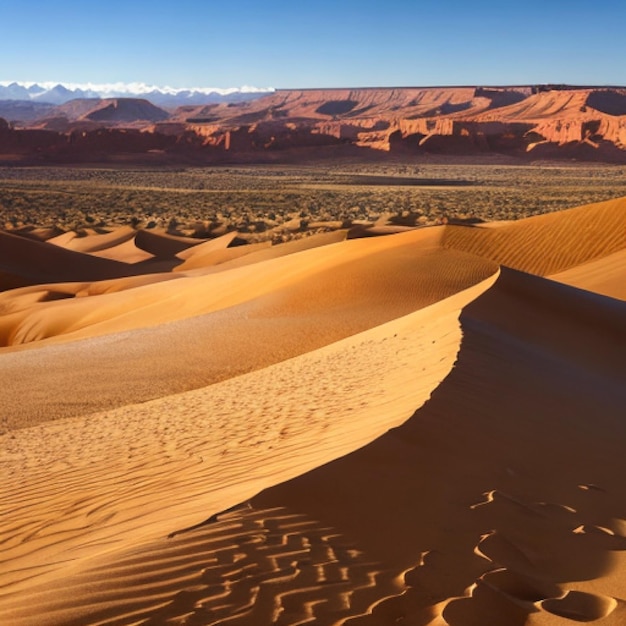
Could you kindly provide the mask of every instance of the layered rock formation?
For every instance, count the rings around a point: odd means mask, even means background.
[[[206,161],[257,158],[287,150],[308,156],[321,156],[326,148],[333,147],[333,154],[358,152],[365,156],[378,153],[472,155],[498,153],[525,158],[570,158],[626,163],[626,88],[616,87],[543,86],[495,87],[278,90],[270,95],[250,102],[180,107],[168,113],[145,101],[130,99],[73,101],[48,114],[47,118],[28,126],[57,130],[54,153],[71,159],[89,132],[105,127],[110,134],[121,127],[143,130],[141,141],[129,134],[129,151],[160,150],[171,156],[182,155]],[[8,135],[27,131],[5,128],[1,146],[31,145],[32,135],[19,140]],[[109,143],[100,132],[103,145]]]

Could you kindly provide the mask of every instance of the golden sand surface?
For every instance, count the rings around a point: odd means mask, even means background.
[[[553,280],[611,297],[626,301],[626,249],[621,249],[614,253],[586,263],[581,264],[549,276]]]
[[[560,626],[585,622],[614,626],[626,624],[626,496],[623,489],[626,394],[626,265],[626,198],[487,228],[449,225],[350,240],[341,230],[273,246],[233,246],[230,235],[189,245],[164,233],[125,230],[37,242],[4,232],[0,264],[5,290],[0,293],[0,384],[3,389],[0,527],[0,622],[18,626],[205,624],[410,624],[438,626]],[[73,254],[84,260],[83,274],[73,278]]]

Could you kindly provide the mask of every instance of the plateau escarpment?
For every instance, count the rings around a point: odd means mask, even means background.
[[[190,158],[205,162],[279,158],[287,150],[290,159],[342,154],[374,155],[383,153],[404,154],[485,155],[495,153],[521,158],[565,158],[626,163],[626,87],[576,87],[543,85],[512,87],[479,87],[322,89],[280,90],[253,101],[180,107],[168,112],[140,99],[76,100],[46,112],[45,117],[22,124],[20,128],[8,124],[1,130],[3,154],[33,155],[32,145],[40,140],[28,133],[34,129],[54,130],[55,136],[42,136],[37,152],[65,159],[86,158],[89,150],[112,155],[118,147],[109,148],[106,136],[124,128],[141,131],[142,138],[128,135],[129,150],[119,147],[122,152],[137,152],[162,151],[160,158]],[[97,139],[84,135],[99,130]]]

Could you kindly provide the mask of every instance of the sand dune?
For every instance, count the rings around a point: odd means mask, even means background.
[[[110,232],[101,234],[93,234],[86,236],[79,236],[73,231],[67,232],[48,240],[48,242],[63,247],[67,249],[85,253],[91,253],[104,250],[125,242],[134,238],[137,231],[130,227],[121,227]]]
[[[129,264],[137,263],[153,259],[155,255],[147,252],[137,246],[135,241],[138,231],[130,227],[121,227],[107,233],[99,234],[93,234],[79,237],[72,231],[62,234],[48,240],[48,243],[52,243],[66,249],[84,253]]]
[[[17,291],[0,318],[0,334],[5,344],[40,335],[31,347],[49,346],[50,350],[22,350],[1,357],[0,379],[8,405],[1,418],[10,427],[96,411],[200,387],[298,355],[384,323],[453,294],[493,274],[496,265],[458,252],[441,250],[437,244],[439,234],[432,230],[404,234],[397,239],[357,240],[312,249],[207,276],[192,277],[110,292],[118,282],[95,283],[95,287],[108,286],[102,295],[33,303],[31,299],[42,297],[32,288]],[[37,377],[37,389],[32,389],[32,376]],[[190,316],[193,305],[200,316]],[[123,280],[134,285],[138,278]],[[59,344],[77,339],[64,348]],[[29,370],[28,378],[19,374]],[[157,325],[159,319],[170,323]]]
[[[424,402],[433,388],[443,379],[453,364],[460,337],[457,319],[460,307],[494,282],[492,278],[440,303],[293,359],[198,390],[104,413],[17,430],[6,444],[12,489],[5,494],[2,537],[6,539],[2,583],[18,590],[41,580],[54,579],[67,558],[94,556],[109,551],[116,542],[121,547],[171,531],[172,518],[184,526],[201,521],[204,510],[222,510],[283,477],[293,476],[361,445],[405,418],[407,411]],[[65,437],[80,439],[81,449],[67,458],[60,452],[69,444]],[[32,551],[45,550],[46,560],[32,563]],[[50,517],[51,510],[66,510],[68,515]],[[417,381],[415,367],[406,367],[409,360],[421,373]],[[43,439],[51,443],[44,449],[37,443]],[[140,432],[150,432],[150,437],[137,439]],[[386,391],[395,390],[392,403]],[[279,398],[269,390],[281,389]]]
[[[626,248],[605,257],[579,265],[567,270],[548,276],[552,279],[569,285],[615,298],[626,300]]]
[[[237,231],[232,231],[214,239],[202,242],[197,245],[190,247],[188,246],[176,253],[176,257],[183,260],[187,260],[196,256],[205,254],[209,252],[225,249],[232,243],[237,236]]]
[[[268,247],[260,244],[255,248],[251,250],[252,254],[243,254],[244,251],[236,255],[231,253],[230,258],[224,256],[220,258],[220,266],[219,270],[230,269],[274,259],[334,243],[337,243],[345,240],[348,232],[344,230],[338,230],[325,233],[321,233],[290,241],[276,246]],[[184,269],[184,265],[176,269],[178,270]],[[248,248],[256,244],[250,244]]]
[[[244,425],[244,439],[221,453],[220,474],[229,485],[216,493],[207,485],[204,464],[211,465],[210,447],[196,430],[182,459],[175,456],[176,437],[163,432],[172,449],[165,465],[127,436],[105,446],[97,444],[99,431],[110,419],[128,435],[134,415],[129,410],[72,422],[97,460],[90,463],[77,454],[70,467],[58,467],[59,481],[81,484],[81,499],[57,483],[54,491],[31,475],[29,499],[21,514],[33,522],[51,506],[42,502],[42,490],[65,511],[64,525],[81,526],[89,538],[78,552],[74,536],[49,525],[25,542],[47,545],[48,562],[21,574],[38,577],[19,583],[20,573],[12,572],[15,593],[6,595],[2,608],[14,624],[136,623],[149,617],[155,624],[186,617],[189,623],[218,623],[224,619],[244,624],[295,623],[308,617],[322,625],[353,617],[350,623],[392,624],[400,617],[422,623],[560,624],[563,618],[619,625],[625,614],[622,574],[626,556],[626,502],[619,484],[624,470],[620,446],[624,427],[620,418],[626,396],[619,379],[601,379],[585,353],[571,359],[572,338],[593,333],[595,349],[610,362],[620,363],[621,352],[613,333],[624,339],[624,304],[613,317],[613,303],[597,299],[597,320],[573,317],[563,333],[559,297],[545,281],[506,270],[495,286],[466,308],[461,317],[463,337],[455,368],[411,420],[359,451],[271,489],[198,529],[185,531],[185,511],[192,501],[216,498],[226,507],[246,494],[238,479],[251,458],[271,481],[288,468],[295,473],[322,461],[316,430],[323,414],[334,416],[324,430],[339,427],[343,408],[352,410],[337,432],[324,433],[333,455],[340,454],[340,443],[367,436],[363,429],[413,402],[415,366],[431,364],[447,345],[454,355],[459,335],[450,336],[461,300],[441,303],[409,317],[420,325],[424,340],[411,333],[408,317],[347,341],[360,368],[347,367],[345,342],[289,363],[289,379],[303,367],[313,381],[322,370],[336,392],[324,402],[310,393],[321,386],[311,382],[303,392],[309,409],[300,406],[301,426],[293,413],[275,425],[294,429],[286,451],[299,450],[298,462],[280,463],[280,434],[265,419]],[[280,376],[287,363],[207,389],[216,403],[231,401],[221,410],[232,419],[251,410],[240,391],[235,401],[230,385],[258,394],[255,378]],[[188,394],[134,409],[136,421],[207,405]],[[23,457],[20,473],[41,472],[46,460],[30,449],[44,434],[29,429],[16,433]],[[103,472],[97,465],[139,454],[141,465]],[[137,543],[133,524],[175,537]],[[546,345],[528,312],[539,313],[552,332],[550,345]],[[295,402],[288,394],[271,400],[274,416]],[[55,574],[67,549],[75,560],[61,581]],[[178,494],[168,506],[149,498],[152,491]],[[547,292],[539,308],[531,293],[535,283]],[[348,371],[368,379],[368,394],[348,375]],[[109,479],[117,484],[115,506],[107,500]],[[29,606],[19,602],[21,583],[29,585]],[[261,486],[245,468],[246,483],[253,491]],[[140,490],[120,488],[120,480],[143,484]],[[440,337],[435,352],[423,353],[433,337]],[[17,564],[28,547],[16,540]],[[505,314],[498,327],[493,322],[502,303]],[[234,436],[222,432],[217,451]],[[145,460],[156,460],[160,470],[149,471]],[[385,360],[383,370],[365,354]],[[201,494],[196,494],[198,475],[204,475]],[[368,371],[384,372],[372,384]],[[360,394],[360,404],[340,383]],[[230,428],[215,418],[210,428]],[[98,485],[91,498],[87,486],[90,480]],[[511,320],[511,297],[518,314]],[[255,436],[253,423],[266,430]],[[271,410],[260,405],[253,414]],[[581,292],[568,290],[574,301]]]
[[[134,271],[129,265],[108,259],[101,259],[62,248],[52,244],[23,238],[0,230],[0,290],[28,285],[67,281],[94,280],[133,275]]]
[[[620,624],[624,619],[623,568],[626,564],[625,499],[620,480],[626,468],[621,449],[626,426],[621,418],[626,397],[622,382],[626,373],[622,349],[626,335],[626,306],[597,298],[593,312],[584,305],[585,315],[570,314],[564,326],[562,297],[564,289],[529,276],[505,270],[495,287],[467,307],[461,316],[463,339],[456,364],[450,376],[436,389],[430,401],[406,423],[361,451],[252,499],[252,508],[285,507],[334,529],[377,564],[381,578],[399,576],[401,583],[394,596],[380,597],[372,616],[353,623],[391,623],[401,615],[415,623],[562,624],[554,615],[586,622],[612,613],[603,623]],[[567,290],[572,311],[581,292]],[[541,300],[535,299],[535,285],[545,294]],[[576,595],[580,601],[576,618]]]
[[[621,199],[487,228],[449,225],[349,241],[341,231],[233,256],[226,238],[159,255],[164,261],[183,260],[176,272],[102,280],[100,265],[91,278],[24,287],[0,293],[0,383],[3,389],[3,480],[0,517],[0,615],[4,623],[19,626],[146,624],[416,624],[426,626],[558,626],[586,622],[615,626],[626,623],[626,497],[623,490],[626,389],[626,303],[623,298],[626,203]],[[29,258],[18,256],[1,268],[19,275]]]
[[[0,345],[15,345],[57,338],[62,335],[64,340],[82,338],[156,325],[225,309],[264,296],[277,300],[283,289],[298,289],[300,301],[324,311],[335,297],[348,307],[353,296],[359,296],[362,302],[374,293],[384,316],[387,320],[397,312],[392,309],[382,310],[394,294],[410,308],[411,293],[426,297],[426,303],[434,302],[442,296],[440,284],[445,288],[445,282],[427,273],[417,274],[408,271],[418,258],[433,255],[447,255],[452,263],[442,265],[451,274],[456,274],[454,259],[464,253],[440,250],[439,243],[441,231],[431,230],[406,232],[395,239],[381,237],[371,241],[351,240],[339,245],[316,247],[283,257],[279,248],[269,250],[268,260],[254,265],[247,264],[214,274],[188,277],[183,281],[166,281],[139,287],[130,294],[128,290],[100,295],[97,300],[90,298],[78,298],[41,302],[34,308],[0,319]],[[467,257],[467,272],[460,271],[461,280],[475,280],[474,265],[479,268],[486,266],[483,260],[472,263],[472,257]],[[311,294],[316,290],[331,300],[315,302]],[[426,280],[431,285],[425,290],[417,290],[415,286]],[[336,286],[341,283],[346,289],[341,291]],[[456,276],[449,275],[449,280],[456,280]]]
[[[154,259],[154,256],[137,247],[134,240],[129,240],[119,244],[102,250],[91,252],[90,254],[97,257],[110,259],[123,262],[128,264],[143,263]]]
[[[205,249],[189,256],[184,262],[173,269],[176,272],[183,272],[187,273],[193,270],[211,268],[228,263],[235,259],[255,253],[261,250],[272,248],[271,240],[258,243],[232,247],[227,247],[216,249]]]
[[[626,197],[615,200],[583,206],[563,212],[551,213],[528,218],[492,229],[457,226],[447,226],[443,241],[444,246],[461,250],[490,259],[500,264],[523,271],[541,275],[555,274],[598,258],[626,249]]]
[[[10,231],[13,234],[37,240],[38,241],[47,241],[62,234],[61,230],[55,226],[49,227],[43,227],[28,226],[20,228],[14,228]]]
[[[200,244],[205,240],[199,239],[193,239],[169,234],[162,230],[150,230],[142,229],[136,232],[135,240],[135,244],[143,250],[159,258],[171,258],[196,245]]]

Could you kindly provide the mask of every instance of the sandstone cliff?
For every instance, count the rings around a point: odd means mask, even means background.
[[[75,101],[57,109],[33,127],[58,131],[55,138],[39,135],[46,146],[52,141],[55,153],[70,158],[73,152],[123,150],[124,139],[128,142],[128,152],[164,150],[172,157],[186,157],[207,161],[249,159],[262,159],[289,149],[291,157],[323,155],[326,148],[365,155],[385,152],[409,155],[430,154],[504,154],[524,158],[558,158],[626,162],[626,87],[575,87],[543,86],[496,87],[277,90],[270,95],[250,102],[181,107],[168,113],[144,101],[135,99],[107,101]],[[7,139],[8,135],[28,131],[5,130],[0,152],[15,151],[15,144],[29,147],[36,138],[25,134],[23,139]],[[121,137],[119,127],[138,130]]]

